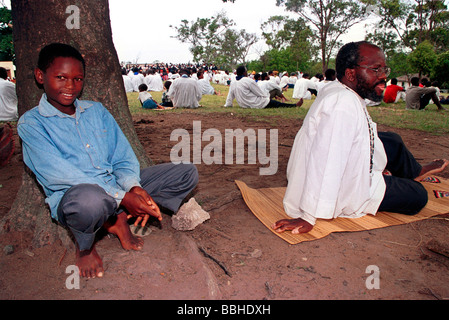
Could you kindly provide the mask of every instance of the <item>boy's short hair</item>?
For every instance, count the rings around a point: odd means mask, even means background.
[[[138,86],[139,92],[147,91],[148,89],[147,85],[145,84],[141,84]]]
[[[40,51],[38,60],[37,67],[44,72],[48,69],[55,59],[59,57],[68,57],[73,58],[81,62],[85,71],[85,61],[79,51],[73,47],[69,45],[61,43],[53,43],[46,46]]]

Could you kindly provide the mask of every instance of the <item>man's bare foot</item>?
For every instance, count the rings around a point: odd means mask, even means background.
[[[301,98],[296,104],[297,107],[301,107],[303,103],[303,98]]]
[[[104,272],[102,260],[93,246],[92,249],[80,251],[77,245],[76,250],[76,265],[78,266],[81,277],[93,278],[98,277],[103,277]]]
[[[449,160],[443,159],[435,159],[435,160],[423,166],[419,176],[414,180],[419,181],[431,175],[439,173],[443,171],[449,164]]]
[[[293,234],[307,233],[313,229],[313,225],[300,218],[296,218],[298,219],[285,219],[277,221],[272,227],[275,231],[280,233],[286,231],[292,231],[292,235]]]
[[[127,221],[127,216],[125,212],[123,212],[108,220],[104,225],[105,229],[109,232],[117,236],[119,239],[122,246],[126,250],[141,250],[144,242],[142,238],[134,236],[131,232],[130,228]]]

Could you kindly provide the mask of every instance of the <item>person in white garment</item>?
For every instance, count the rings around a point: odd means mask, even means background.
[[[246,67],[240,65],[237,69],[237,75],[236,80],[231,83],[226,101],[224,107],[233,107],[233,100],[235,99],[241,108],[251,108],[256,109],[286,107],[300,107],[302,104],[288,104],[270,98],[270,94],[266,91],[260,88],[258,84],[252,79],[248,77]]]
[[[294,86],[292,97],[292,98],[296,99],[300,99],[301,101],[306,100],[310,100],[312,97],[311,93],[308,89],[317,90],[316,83],[309,79],[309,74],[305,73],[304,73],[302,77],[297,80]]]
[[[18,99],[16,93],[16,88],[14,83],[8,80],[8,75],[6,69],[0,66],[0,121],[14,121],[18,119]]]
[[[321,81],[315,83],[317,88],[317,95],[318,95],[323,87],[324,86],[329,83],[335,80],[336,78],[336,71],[333,69],[327,69],[325,72],[325,78]]]
[[[196,73],[197,77],[198,81],[197,79],[198,84],[200,87],[202,95],[220,95],[222,94],[214,89],[214,88],[208,80],[204,78],[204,72],[205,71],[201,70]]]
[[[298,77],[296,73],[294,72],[293,71],[290,75],[289,79],[288,80],[288,88],[294,88],[294,86],[296,82],[298,79]]]
[[[306,233],[312,230],[317,219],[331,219],[339,217],[357,218],[367,214],[375,215],[379,211],[395,212],[411,215],[418,213],[428,202],[427,192],[419,181],[428,175],[442,172],[449,163],[448,159],[436,160],[422,167],[406,147],[399,135],[391,132],[377,132],[376,124],[370,118],[364,100],[381,101],[390,70],[386,65],[384,54],[380,48],[364,41],[348,43],[340,49],[336,59],[337,81],[327,84],[312,105],[295,139],[287,169],[288,184],[283,202],[285,211],[291,218],[278,221],[272,227],[278,232]],[[384,174],[386,169],[390,174]]]
[[[131,78],[131,79],[133,86],[133,91],[135,92],[139,92],[139,88],[138,90],[139,85],[143,84],[144,82],[144,76],[139,70],[136,66],[134,69],[133,67],[133,75]]]
[[[144,79],[144,83],[148,86],[148,91],[155,91],[160,92],[158,91],[163,91],[163,83],[162,78],[158,72],[157,73],[155,69],[152,68],[148,70]]]
[[[273,81],[271,81],[267,73],[266,74],[265,72],[261,74],[261,78],[257,83],[261,89],[265,92],[269,93],[270,97],[270,99],[279,99],[284,102],[288,99],[283,95],[282,88],[277,84]]]
[[[122,76],[124,84],[125,90],[128,94],[128,92],[132,92],[134,91],[133,84],[130,77],[126,73],[126,69],[122,69]]]
[[[284,71],[281,77],[279,86],[281,87],[283,91],[286,91],[288,89],[289,79],[289,75],[287,71]]]
[[[173,81],[169,89],[168,94],[171,99],[175,108],[198,108],[202,95],[201,89],[197,81],[189,77],[189,72],[187,69],[184,69],[179,72],[180,76],[182,76]]]

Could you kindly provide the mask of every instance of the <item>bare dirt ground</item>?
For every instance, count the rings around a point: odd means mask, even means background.
[[[70,299],[93,300],[99,299],[232,300],[296,300],[301,299],[376,300],[432,300],[449,298],[449,258],[429,250],[427,245],[432,239],[448,246],[449,215],[442,215],[432,219],[405,225],[373,230],[368,232],[336,233],[320,240],[291,245],[273,234],[255,218],[245,204],[234,181],[239,178],[253,188],[286,186],[285,170],[294,138],[301,125],[301,121],[270,118],[267,122],[247,120],[229,113],[211,114],[155,112],[134,118],[135,128],[150,157],[157,163],[170,162],[170,150],[178,142],[170,141],[170,133],[177,128],[183,128],[192,134],[193,120],[201,121],[202,131],[211,128],[219,129],[223,136],[225,129],[279,129],[279,168],[275,175],[259,176],[260,164],[242,165],[198,164],[200,181],[193,196],[212,217],[192,231],[177,231],[171,227],[171,217],[165,214],[161,228],[151,227],[152,232],[146,236],[143,251],[124,251],[115,237],[105,236],[98,241],[97,248],[107,270],[103,278],[80,280],[79,289],[68,289],[66,283],[72,272],[66,273],[66,268],[74,263],[74,252],[59,243],[41,248],[30,248],[30,233],[8,233],[0,236],[0,300],[29,299]],[[439,157],[449,157],[449,136],[435,136],[417,131],[392,129],[380,125],[378,130],[391,130],[399,133],[420,162],[425,163]],[[0,219],[8,211],[20,186],[23,163],[19,146],[8,165],[0,169]],[[366,280],[372,274],[365,272],[369,265],[378,266],[380,274],[380,289],[367,289]],[[8,255],[5,250],[11,244],[15,250]],[[449,170],[441,175],[449,179]]]

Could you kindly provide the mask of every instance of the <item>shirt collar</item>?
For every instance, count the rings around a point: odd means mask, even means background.
[[[46,94],[44,93],[41,98],[38,107],[39,112],[42,116],[49,117],[55,116],[64,117],[70,117],[70,116],[60,111],[48,102]],[[85,101],[81,101],[77,99],[73,102],[76,108],[76,112],[75,113],[77,119],[78,115],[83,112],[88,108],[92,106],[93,104]]]

